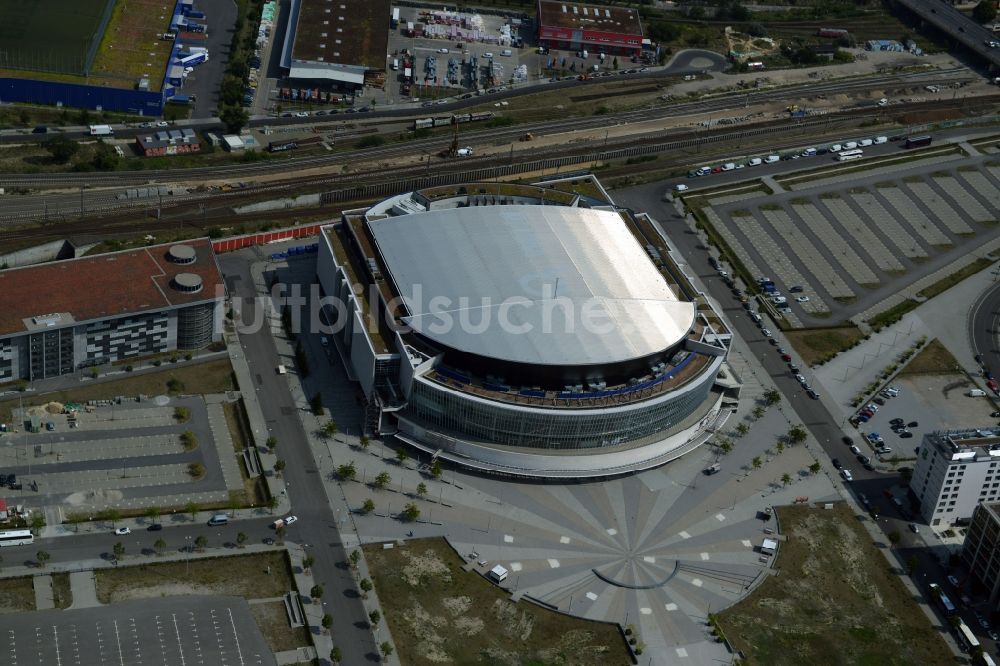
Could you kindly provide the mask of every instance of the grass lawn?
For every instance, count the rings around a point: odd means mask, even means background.
[[[70,582],[68,573],[52,574],[52,587],[54,604],[57,609],[65,609],[69,607],[73,601]]]
[[[95,571],[98,599],[104,604],[136,599],[191,594],[215,594],[241,596],[248,599],[279,597],[294,588],[289,564],[285,552],[269,552],[256,554],[198,560],[161,563],[129,567],[127,557],[118,568]],[[168,548],[180,546],[167,538]]]
[[[919,292],[918,295],[928,298],[932,298],[940,294],[961,282],[961,281],[978,273],[992,265],[995,261],[984,257],[980,257],[970,264],[932,284]]]
[[[32,576],[19,578],[9,578],[0,580],[0,613],[9,613],[29,611],[35,611],[35,600]]]
[[[155,92],[161,89],[172,43],[158,38],[169,28],[171,15],[170,10],[161,0],[118,0],[92,65],[92,75],[117,80],[119,84],[126,82],[134,83],[145,74],[150,78],[150,90]]]
[[[307,628],[303,627],[293,628],[289,625],[284,603],[279,601],[271,602],[250,604],[250,610],[255,620],[266,640],[271,651],[276,653],[295,649],[299,647],[309,647],[311,643]]]
[[[842,501],[829,510],[799,505],[778,508],[778,518],[787,540],[780,547],[776,563],[777,575],[771,576],[745,600],[717,615],[718,623],[735,648],[747,655],[742,664],[776,666],[809,664],[914,665],[955,663],[950,651],[876,547],[859,520]]]
[[[565,616],[524,601],[515,604],[509,600],[509,594],[476,574],[462,571],[463,563],[443,539],[421,539],[385,551],[380,544],[364,545],[366,557],[374,577],[373,581],[395,641],[401,663],[410,666],[445,663],[464,664],[476,663],[587,665],[617,666],[630,663],[626,646],[617,627]]]
[[[913,357],[900,374],[904,375],[933,374],[951,374],[956,371],[961,371],[961,366],[948,349],[938,340],[934,339],[923,349]]]
[[[93,382],[68,390],[39,394],[25,394],[22,398],[24,407],[41,405],[51,402],[84,402],[95,399],[110,399],[118,396],[155,395],[170,393],[168,382],[174,378],[181,384],[177,393],[194,394],[219,393],[234,389],[230,361],[226,358],[202,363],[195,363],[174,368],[166,367],[158,371],[140,374],[106,382]],[[0,402],[0,421],[11,422],[11,410],[17,407],[20,401],[16,398]]]
[[[788,330],[785,334],[804,362],[811,366],[820,361],[829,358],[838,353],[847,349],[864,336],[858,327],[850,326],[843,327],[812,329]]]
[[[590,178],[580,178],[568,181],[550,184],[552,189],[579,194],[583,196],[587,196],[601,201],[605,201],[606,197],[592,181]]]

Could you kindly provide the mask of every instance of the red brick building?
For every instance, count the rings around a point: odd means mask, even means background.
[[[587,50],[593,53],[605,53],[611,55],[638,55],[642,48],[642,28],[637,8],[592,5],[558,0],[538,0],[538,35],[540,46],[569,50]]]

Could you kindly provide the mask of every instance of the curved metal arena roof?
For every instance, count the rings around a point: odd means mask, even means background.
[[[442,346],[490,358],[535,365],[580,366],[613,363],[640,358],[668,349],[682,340],[694,324],[694,303],[679,302],[618,213],[560,206],[520,205],[446,209],[375,220],[368,222],[384,263],[410,314],[403,320],[416,331]]]

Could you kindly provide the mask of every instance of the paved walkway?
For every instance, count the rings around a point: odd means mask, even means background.
[[[69,574],[72,598],[72,604],[69,608],[76,609],[98,607],[102,605],[98,600],[96,586],[96,577],[94,571],[88,570],[86,571],[74,571]]]
[[[53,591],[52,586],[52,575],[38,575],[32,577],[32,581],[35,598],[35,606],[36,610],[49,610],[55,608]]]

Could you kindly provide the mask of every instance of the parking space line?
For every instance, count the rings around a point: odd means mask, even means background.
[[[118,650],[119,658],[121,665],[124,666],[124,658],[122,650],[120,636],[118,626],[117,619],[113,619],[113,623]]]
[[[236,646],[238,657],[241,664],[245,664],[240,646],[237,630],[235,626],[235,622],[232,613],[231,608],[227,608],[230,620],[231,625],[233,630],[233,634]]]
[[[179,631],[179,627],[177,621],[176,614],[171,614],[173,621],[176,636],[177,640],[179,653],[181,661],[181,666],[185,666],[186,662],[183,648]]]
[[[61,666],[61,656],[59,648],[58,639],[58,633],[57,626],[53,624],[53,642],[55,650],[57,666]]]

